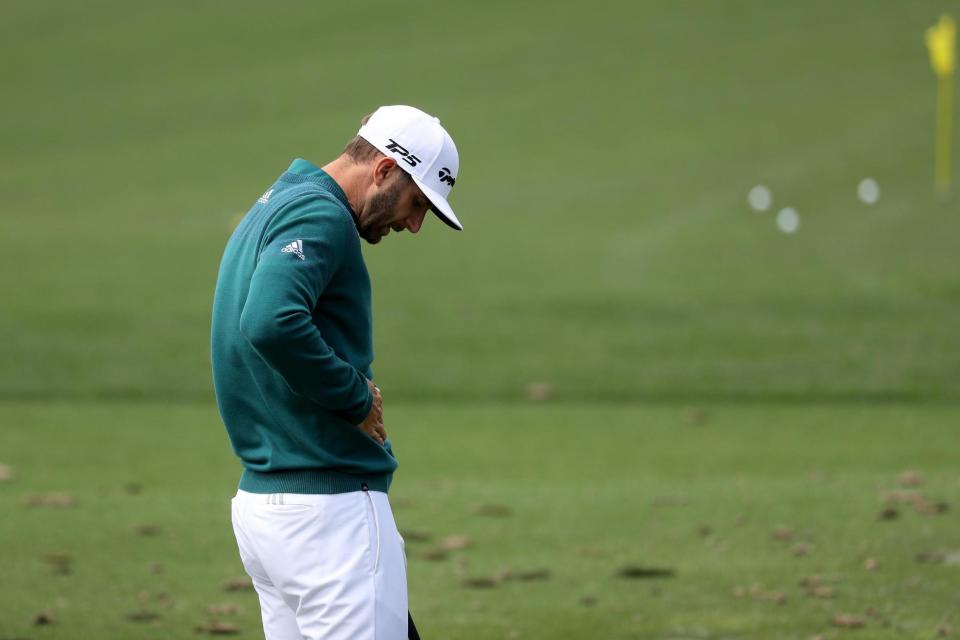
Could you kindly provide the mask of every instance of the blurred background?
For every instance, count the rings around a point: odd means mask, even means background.
[[[952,2],[602,2],[128,3],[5,2],[0,27],[0,195],[0,560],[0,638],[188,638],[219,631],[251,638],[261,635],[256,598],[244,585],[226,507],[240,473],[213,402],[209,353],[210,306],[221,249],[242,215],[296,156],[322,165],[337,155],[365,115],[383,104],[412,104],[439,116],[459,147],[462,167],[452,202],[466,230],[457,234],[430,218],[418,236],[402,234],[364,250],[374,286],[375,373],[401,466],[391,492],[409,558],[411,607],[425,638],[839,638],[862,626],[872,639],[960,635],[960,477],[956,461],[960,394],[960,207],[933,187],[936,90],[922,35],[945,12],[960,14]]]

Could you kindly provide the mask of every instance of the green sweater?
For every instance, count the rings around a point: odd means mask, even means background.
[[[221,262],[214,299],[212,322],[212,364],[217,403],[232,445],[245,468],[238,487],[252,493],[338,493],[360,490],[365,484],[370,490],[387,491],[397,465],[389,441],[383,447],[358,428],[373,404],[366,381],[373,358],[370,280],[363,258],[352,211],[341,188],[329,175],[305,160],[297,159],[250,209],[228,241]]]

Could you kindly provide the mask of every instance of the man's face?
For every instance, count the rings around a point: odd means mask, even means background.
[[[392,176],[383,182],[368,198],[362,210],[358,215],[357,225],[360,235],[369,243],[376,244],[392,230],[397,232],[405,230],[415,233],[419,231],[430,204],[415,183],[397,166],[391,172]]]

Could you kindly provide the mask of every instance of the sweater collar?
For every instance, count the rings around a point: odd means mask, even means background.
[[[322,186],[338,199],[347,209],[355,219],[355,213],[350,205],[344,192],[338,183],[327,173],[309,161],[302,158],[297,158],[290,165],[287,172],[303,177]]]

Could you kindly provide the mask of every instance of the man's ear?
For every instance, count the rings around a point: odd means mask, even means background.
[[[379,158],[374,162],[373,173],[373,180],[375,185],[379,187],[383,185],[388,179],[390,173],[397,165],[396,161],[392,158],[384,156]]]

